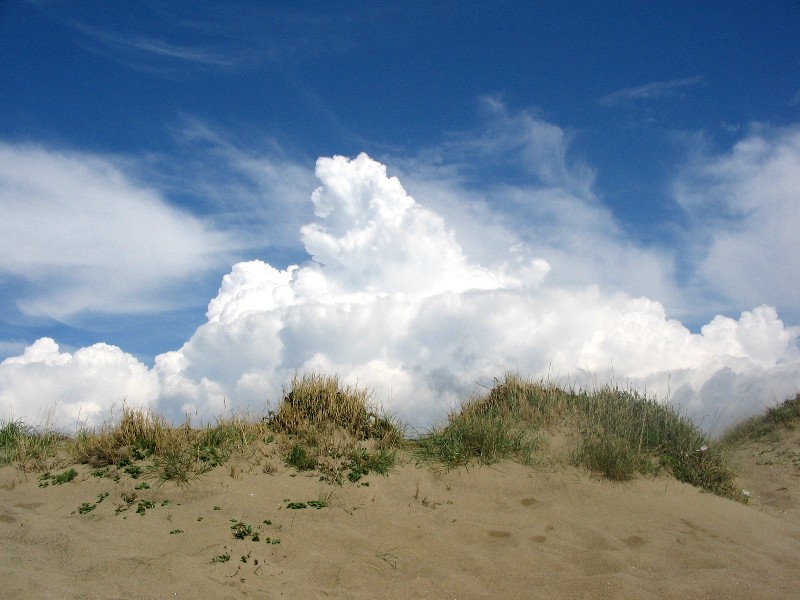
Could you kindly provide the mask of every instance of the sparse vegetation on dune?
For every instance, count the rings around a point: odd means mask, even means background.
[[[380,411],[371,401],[371,392],[354,386],[342,386],[337,377],[312,373],[301,376],[295,375],[276,412],[268,418],[269,425],[277,432],[288,436],[285,445],[288,450],[285,463],[300,470],[320,470],[322,478],[341,484],[343,471],[350,470],[348,477],[353,482],[371,471],[385,474],[394,463],[396,456],[394,449],[402,445],[404,438],[403,430],[397,422]]]
[[[48,461],[54,457],[67,438],[46,428],[37,428],[18,421],[0,422],[0,466],[12,463],[16,463],[25,469],[38,470],[46,470],[48,466]]]
[[[215,424],[197,428],[192,427],[187,423],[179,427],[171,427],[161,418],[146,410],[124,407],[121,419],[117,424],[103,427],[98,431],[92,430],[81,430],[66,447],[76,462],[88,464],[93,467],[116,466],[130,469],[130,465],[138,461],[150,460],[149,470],[161,481],[172,481],[184,483],[210,469],[223,464],[237,451],[241,451],[257,441],[264,439],[269,429],[263,421],[253,421],[237,416],[218,419]]]
[[[453,468],[475,463],[487,464],[507,459],[530,465],[565,463],[585,468],[617,482],[640,476],[666,474],[710,492],[741,501],[740,493],[734,486],[734,474],[725,461],[724,449],[746,440],[770,435],[777,429],[800,421],[800,395],[768,410],[765,415],[744,421],[726,433],[719,442],[712,440],[683,415],[661,402],[611,385],[592,391],[572,390],[507,374],[483,395],[472,398],[444,424],[414,439],[408,439],[401,424],[375,407],[369,391],[341,384],[336,376],[309,374],[294,377],[276,410],[263,417],[228,416],[203,427],[171,426],[149,411],[124,406],[118,422],[69,437],[14,421],[0,424],[0,466],[14,463],[25,469],[45,471],[57,464],[82,463],[96,469],[115,469],[134,478],[141,476],[182,484],[237,457],[278,453],[289,467],[318,472],[322,480],[342,485],[345,478],[356,483],[369,473],[387,474],[401,455],[414,458],[419,462]]]
[[[720,440],[723,446],[729,447],[749,442],[763,440],[773,440],[777,439],[782,429],[794,429],[800,422],[800,392],[792,399],[788,399],[776,406],[768,408],[763,415],[758,415],[745,420],[735,425],[724,432]]]
[[[666,471],[679,480],[723,496],[735,498],[734,474],[726,464],[721,450],[686,417],[660,402],[617,387],[605,387],[593,392],[565,390],[555,386],[523,380],[518,375],[508,375],[484,396],[472,400],[459,412],[450,416],[448,424],[425,435],[418,441],[417,456],[421,459],[438,461],[449,467],[459,466],[473,460],[492,462],[503,459],[513,459],[528,462],[536,459],[536,450],[545,451],[548,433],[559,430],[577,439],[565,457],[550,456],[551,460],[560,458],[616,481],[628,480],[638,475],[654,474]]]

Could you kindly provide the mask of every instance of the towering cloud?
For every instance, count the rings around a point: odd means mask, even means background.
[[[341,157],[318,159],[316,173],[322,184],[311,196],[316,220],[300,229],[301,241],[312,260],[282,270],[260,261],[240,262],[224,277],[218,294],[208,305],[207,320],[180,349],[160,355],[150,370],[116,348],[100,345],[61,355],[51,340],[39,340],[22,355],[0,363],[0,410],[24,417],[35,415],[57,399],[72,419],[84,401],[81,414],[91,419],[96,409],[125,397],[140,403],[152,402],[157,410],[178,421],[186,414],[209,419],[227,408],[261,408],[297,370],[336,372],[346,381],[373,388],[378,401],[415,427],[429,426],[471,392],[507,370],[583,385],[612,381],[674,399],[705,425],[729,420],[796,391],[800,362],[797,330],[786,328],[772,307],[759,306],[735,319],[718,316],[695,334],[668,316],[660,302],[607,291],[595,285],[576,287],[548,283],[550,266],[523,244],[515,244],[488,265],[473,261],[443,218],[408,195],[398,179],[387,176],[386,168],[363,154],[351,160]]]

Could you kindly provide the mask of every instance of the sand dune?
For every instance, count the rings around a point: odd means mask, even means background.
[[[752,494],[749,506],[720,498],[667,478],[641,479],[623,484],[600,480],[570,466],[546,471],[511,463],[442,472],[406,461],[385,477],[375,475],[339,487],[268,461],[244,460],[216,469],[183,488],[146,479],[95,477],[88,466],[75,466],[78,476],[71,482],[40,487],[39,475],[7,466],[0,469],[0,573],[3,599],[283,598],[636,598],[747,599],[800,597],[800,532],[798,435],[779,443],[742,448],[732,457],[743,473],[741,484]],[[307,505],[308,500],[326,502],[322,509]],[[306,508],[288,508],[292,502],[306,503]],[[150,489],[134,489],[145,482]]]

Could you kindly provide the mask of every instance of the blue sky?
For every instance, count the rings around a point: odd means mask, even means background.
[[[763,326],[784,343],[771,359],[787,380],[798,380],[794,367],[800,311],[796,287],[800,266],[793,243],[800,219],[800,7],[797,2],[554,2],[141,2],[8,0],[0,6],[0,207],[8,219],[0,231],[0,359],[19,356],[39,338],[53,338],[64,354],[104,341],[153,370],[155,357],[197,339],[209,318],[206,310],[235,264],[258,259],[280,271],[315,256],[300,229],[325,218],[310,197],[319,184],[332,189],[337,176],[354,184],[368,170],[380,182],[382,175],[364,165],[321,178],[317,157],[368,155],[399,180],[407,194],[446,225],[418,230],[454,237],[470,264],[488,268],[503,289],[509,249],[548,264],[545,285],[570,297],[608,307],[621,297],[654,301],[665,311],[659,325],[675,320],[696,336],[718,315],[742,326],[741,313],[766,305],[775,311]],[[367,275],[398,264],[388,246],[370,269],[339,270],[314,258],[337,289],[379,294],[381,288],[403,291],[388,278],[372,279]],[[340,241],[370,218],[351,211]],[[299,369],[324,345],[313,331]],[[17,387],[6,382],[8,405],[19,406]],[[412,369],[398,350],[391,368]],[[227,398],[233,394],[221,378],[209,377]],[[198,384],[205,376],[197,365],[188,379]],[[357,360],[332,365],[359,372]],[[263,376],[278,388],[281,370]],[[287,353],[275,364],[292,369]],[[582,295],[599,289],[595,302]],[[333,205],[358,204],[338,197]],[[376,340],[372,351],[389,352]]]

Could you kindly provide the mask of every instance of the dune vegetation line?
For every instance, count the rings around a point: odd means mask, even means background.
[[[609,386],[592,391],[572,390],[508,374],[484,394],[471,398],[443,424],[419,435],[409,435],[404,425],[378,408],[368,390],[342,384],[336,376],[314,373],[294,375],[276,410],[260,416],[236,414],[218,418],[213,424],[172,426],[148,410],[123,406],[120,417],[97,429],[85,429],[69,437],[44,426],[35,426],[19,421],[0,422],[0,466],[12,464],[23,470],[45,472],[77,464],[147,475],[162,483],[168,481],[183,485],[236,457],[277,456],[289,467],[317,473],[321,479],[337,486],[372,473],[386,475],[398,461],[415,461],[419,464],[448,469],[512,460],[536,468],[556,468],[560,465],[573,465],[617,482],[641,476],[668,476],[723,497],[746,503],[747,495],[735,487],[736,474],[726,461],[726,450],[744,442],[774,435],[778,428],[800,421],[800,395],[734,426],[715,440],[669,405],[630,390]]]

